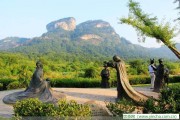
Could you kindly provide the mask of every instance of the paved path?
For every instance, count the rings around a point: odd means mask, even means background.
[[[115,88],[104,89],[98,88],[54,88],[52,89],[58,92],[61,92],[67,95],[67,100],[75,100],[79,103],[84,103],[91,100],[96,101],[96,103],[101,104],[99,105],[105,106],[105,102],[115,102],[116,96],[117,96],[117,92]],[[7,117],[11,117],[13,114],[13,107],[10,105],[4,104],[2,100],[4,96],[5,96],[11,93],[19,91],[22,91],[22,89],[20,90],[13,90],[1,91],[0,94],[0,116]],[[149,88],[151,87],[134,87],[135,89],[136,90],[149,96],[153,96],[154,98],[158,98],[158,94],[154,92]]]

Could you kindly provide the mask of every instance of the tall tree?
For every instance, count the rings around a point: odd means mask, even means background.
[[[150,15],[143,12],[138,2],[135,2],[131,0],[129,0],[129,1],[128,5],[130,14],[129,14],[128,18],[124,17],[123,16],[120,20],[121,24],[126,24],[130,25],[136,29],[138,33],[138,34],[142,39],[144,42],[146,37],[151,37],[156,39],[158,43],[159,41],[163,42],[180,60],[180,52],[176,49],[174,40],[173,42],[172,39],[174,36],[175,38],[175,27],[171,27],[170,24],[171,23],[162,23],[164,22],[158,23],[157,21],[157,17],[150,17]]]

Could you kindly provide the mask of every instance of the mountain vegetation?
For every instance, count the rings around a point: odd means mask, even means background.
[[[81,23],[77,25],[74,17],[70,17],[68,18],[64,18],[50,23],[46,25],[47,32],[43,34],[39,37],[30,38],[26,38],[10,37],[0,40],[0,50],[5,51],[22,53],[31,56],[35,55],[38,56],[45,55],[56,56],[60,56],[66,59],[66,58],[83,60],[84,59],[103,59],[110,58],[115,54],[120,56],[124,59],[128,59],[143,58],[147,59],[152,58],[157,58],[176,59],[175,55],[172,54],[170,50],[165,47],[157,48],[146,48],[139,45],[133,44],[125,38],[119,36],[111,26],[109,23],[102,20],[91,20]],[[161,51],[165,50],[166,52]]]

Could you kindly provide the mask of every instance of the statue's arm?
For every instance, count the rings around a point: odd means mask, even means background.
[[[116,67],[116,63],[112,61],[108,61],[110,62],[107,62],[107,66],[110,67],[115,68]]]

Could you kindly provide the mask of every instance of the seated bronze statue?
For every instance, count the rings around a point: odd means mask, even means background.
[[[29,85],[26,89],[25,91],[16,92],[8,95],[3,98],[3,102],[7,104],[13,104],[17,102],[15,101],[21,100],[27,98],[39,98],[39,100],[43,101],[41,102],[56,103],[58,99],[59,97],[60,99],[59,95],[55,95],[55,91],[54,93],[50,86],[49,81],[44,80],[43,77],[43,66],[41,62],[39,60],[36,64],[36,68],[35,72],[34,72],[31,80]],[[60,93],[62,98],[65,97],[65,96]]]

